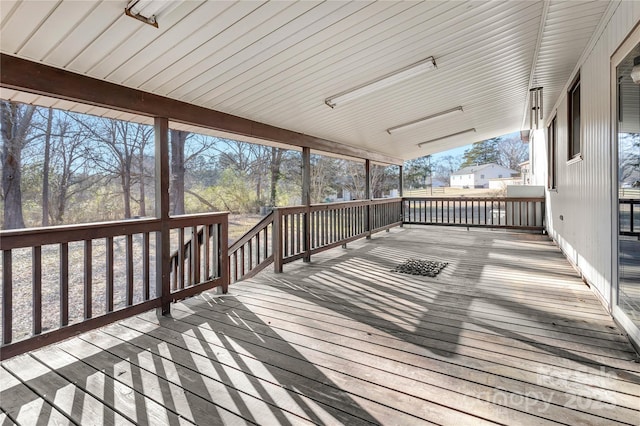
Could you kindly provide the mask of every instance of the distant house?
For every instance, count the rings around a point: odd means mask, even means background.
[[[460,188],[489,188],[489,179],[502,178],[509,178],[519,173],[515,170],[510,169],[494,163],[487,163],[489,164],[476,165],[465,167],[452,174],[450,178],[450,186]]]

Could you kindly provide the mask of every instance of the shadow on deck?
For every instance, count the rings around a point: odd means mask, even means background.
[[[543,236],[495,231],[431,227],[397,229],[315,256],[310,264],[294,262],[281,275],[265,271],[252,279],[231,285],[229,294],[222,296],[206,293],[172,306],[172,317],[158,318],[151,312],[2,363],[0,406],[4,419],[23,424],[67,423],[88,424],[338,424],[483,424],[638,424],[640,413],[640,365],[630,344],[553,244]],[[389,271],[396,265],[411,257],[450,263],[436,278],[410,276]]]

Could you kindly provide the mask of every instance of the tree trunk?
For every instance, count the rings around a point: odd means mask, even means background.
[[[171,212],[172,215],[179,215],[185,213],[184,197],[185,193],[185,189],[184,185],[185,181],[185,161],[184,154],[186,138],[190,133],[172,129],[170,133],[171,159],[170,198],[173,204]]]
[[[271,150],[271,183],[270,206],[276,206],[277,196],[277,184],[280,177],[280,170],[284,149],[272,147]]]
[[[3,145],[3,157],[2,184],[4,203],[4,222],[3,229],[17,229],[25,227],[22,207],[21,176],[21,152],[15,150],[9,145]]]
[[[131,218],[131,203],[130,205],[131,197],[131,181],[129,173],[123,173],[121,177],[121,183],[123,192],[124,210],[124,217],[127,219]]]
[[[139,160],[140,175],[139,192],[140,197],[139,206],[139,216],[143,217],[146,216],[146,207],[145,188],[145,184],[144,161],[144,146],[142,143],[140,147]]]
[[[43,172],[42,195],[42,226],[48,226],[50,213],[49,212],[49,177],[50,161],[51,139],[51,135],[53,116],[53,112],[52,108],[49,108],[48,112],[46,132],[45,135],[44,159]]]
[[[58,196],[57,209],[55,220],[55,224],[59,225],[64,223],[64,216],[66,208],[66,203],[68,187],[67,172],[64,170],[61,179],[59,192]]]
[[[30,128],[35,106],[27,106],[23,109],[16,103],[3,101],[0,105],[0,116],[2,139],[3,144],[0,158],[2,165],[2,194],[4,202],[4,218],[3,229],[16,229],[25,227],[22,206],[21,177],[21,153],[27,142],[27,138]]]

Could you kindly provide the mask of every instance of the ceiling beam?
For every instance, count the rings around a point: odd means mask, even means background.
[[[165,117],[170,120],[196,126],[279,143],[389,164],[402,165],[402,159],[281,128],[154,94],[67,71],[5,54],[0,54],[0,86],[11,89],[107,108],[153,117]]]

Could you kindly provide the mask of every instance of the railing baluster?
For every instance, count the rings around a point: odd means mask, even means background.
[[[133,253],[133,235],[129,233],[126,237],[126,274],[127,278],[126,299],[126,305],[129,306],[133,305],[134,281]]]
[[[323,210],[319,212],[319,220],[320,232],[319,247],[324,246],[325,244],[325,210]]]
[[[283,242],[283,258],[285,258],[289,256],[288,248],[289,240],[289,226],[288,221],[289,217],[287,214],[283,214],[282,219],[283,234],[282,238]]]
[[[226,245],[228,250],[228,223],[217,223],[211,225],[210,234],[213,246],[212,251],[213,256],[212,258],[211,275],[217,278],[221,278],[229,272],[228,259],[225,259],[223,255],[223,250]]]
[[[305,250],[304,249],[304,228],[303,226],[304,218],[303,214],[298,214],[297,217],[297,226],[298,230],[297,235],[297,252],[300,253]]]
[[[258,232],[255,237],[256,241],[256,265],[259,265],[261,262],[261,255],[260,236],[261,232]]]
[[[178,289],[185,289],[185,269],[184,265],[185,261],[185,249],[184,228],[180,227],[178,230],[178,280],[177,284]]]
[[[42,265],[41,246],[35,246],[32,250],[32,257],[33,261],[32,270],[32,286],[33,324],[33,334],[38,336],[42,331]]]
[[[457,201],[453,200],[453,222],[455,225],[456,221],[456,202]]]
[[[238,281],[239,277],[238,272],[238,253],[237,251],[233,253],[234,261],[234,281]]]
[[[192,226],[192,233],[191,256],[192,256],[191,263],[192,267],[191,274],[192,279],[191,285],[195,285],[200,283],[200,255],[199,232],[197,226]]]
[[[147,302],[150,298],[150,232],[144,232],[143,235],[142,250],[143,272],[143,300]]]
[[[112,312],[114,308],[114,250],[113,252],[114,245],[114,241],[113,237],[106,237],[106,284],[105,288],[106,296],[106,312]]]
[[[88,319],[92,317],[92,240],[85,240],[84,243],[84,319]]]
[[[240,249],[240,257],[241,261],[240,266],[240,271],[241,277],[245,275],[245,258],[246,254],[245,253],[245,249],[246,245],[242,245]]]
[[[487,214],[487,201],[485,200],[483,201],[484,209],[484,225],[486,225],[488,224],[487,219],[488,221]]]
[[[179,266],[179,260],[177,256],[172,258],[171,259],[171,266],[170,264],[171,272],[171,289],[172,291],[177,289],[178,276]]]
[[[273,223],[272,236],[272,246],[274,261],[274,272],[278,273],[282,272],[283,268],[282,235],[282,216],[280,210],[274,209]]]
[[[60,243],[59,249],[60,251],[60,323],[62,327],[68,325],[69,319],[69,291],[68,284],[69,286],[68,277],[69,268],[68,257],[68,243]]]
[[[208,224],[203,226],[203,234],[204,256],[204,274],[205,280],[212,280],[211,267],[211,240],[210,233],[211,225]]]
[[[2,286],[3,290],[3,297],[2,301],[3,307],[3,344],[9,344],[12,340],[12,333],[13,325],[12,321],[13,305],[13,295],[12,288],[13,284],[12,279],[12,250],[3,250],[3,282]]]

